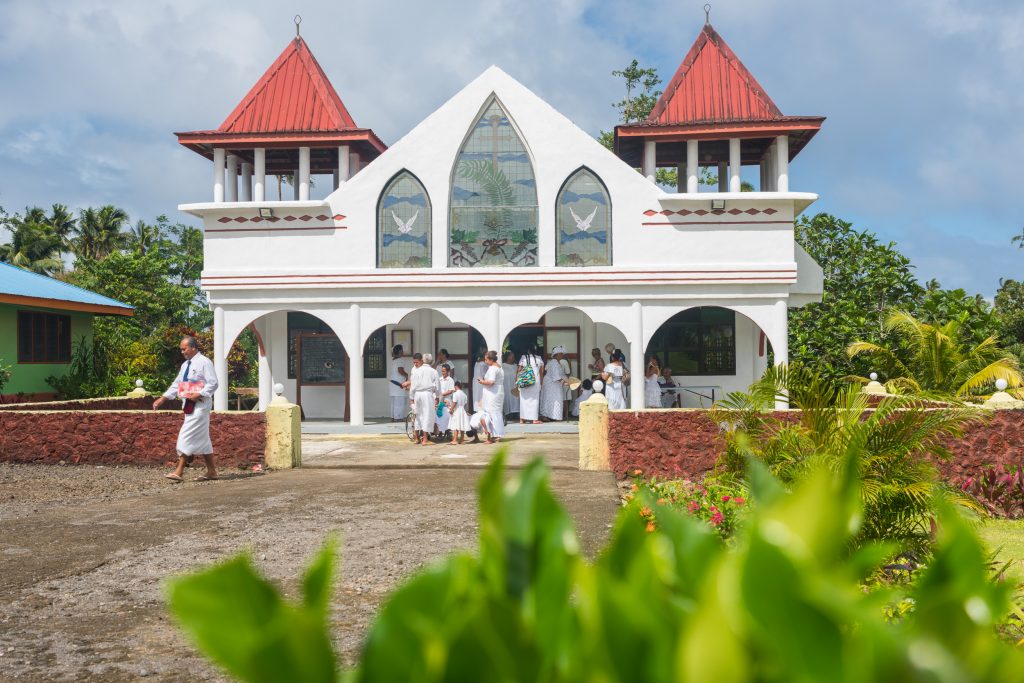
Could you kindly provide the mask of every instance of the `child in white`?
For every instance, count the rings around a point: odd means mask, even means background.
[[[592,380],[587,379],[582,382],[579,394],[573,404],[571,411],[572,416],[579,417],[580,411],[580,404],[592,396],[594,392],[592,386]]]
[[[479,437],[481,433],[486,437],[488,443],[493,443],[489,430],[490,426],[487,413],[483,411],[479,411],[470,416],[470,427],[474,432],[474,440],[470,443],[479,443]]]
[[[440,365],[439,394],[439,406],[441,406],[441,414],[437,420],[437,428],[442,434],[449,429],[450,419],[450,406],[448,399],[455,390],[455,381],[450,375],[450,369],[449,365]]]
[[[447,427],[452,430],[452,439],[451,444],[462,444],[465,434],[471,429],[469,416],[467,412],[468,397],[462,389],[461,382],[454,382],[455,391],[449,396],[448,405],[450,412],[450,419]]]

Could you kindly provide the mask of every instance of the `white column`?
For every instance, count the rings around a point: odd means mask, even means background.
[[[741,140],[738,138],[733,138],[729,140],[729,192],[740,192],[742,189],[741,172],[742,163],[741,156]]]
[[[699,142],[696,140],[687,140],[686,148],[687,152],[687,160],[686,164],[687,168],[687,193],[695,193],[699,192],[699,169],[698,160]]]
[[[309,200],[310,166],[310,147],[299,147],[299,161],[298,182],[299,194],[298,199],[304,201]]]
[[[254,153],[254,201],[259,202],[265,201],[266,173],[266,150],[263,148],[255,148]]]
[[[767,175],[766,179],[768,184],[769,191],[777,191],[777,187],[776,182],[777,178],[776,173],[777,149],[775,142],[773,141],[769,148],[767,156]]]
[[[350,147],[347,145],[341,145],[338,149],[338,182],[346,182],[350,177]]]
[[[788,169],[789,159],[789,153],[788,136],[778,136],[776,139],[776,156],[777,176],[776,189],[780,192],[789,192],[789,173]]]
[[[773,306],[772,316],[775,333],[771,339],[775,366],[788,364],[788,308],[786,299],[779,299]],[[788,408],[788,401],[782,400],[776,402],[776,409]]]
[[[214,364],[218,382],[214,395],[214,410],[228,410],[228,394],[229,384],[227,356],[230,349],[226,348],[227,342],[225,336],[225,319],[224,308],[217,306],[214,310]]]
[[[349,350],[348,356],[350,364],[348,378],[350,383],[348,395],[350,403],[349,410],[349,421],[351,425],[364,425],[365,408],[364,393],[365,389],[364,374],[364,363],[363,359],[364,347],[361,341],[361,313],[359,304],[353,304],[350,309],[352,338],[356,340],[356,348]]]
[[[676,168],[677,172],[677,184],[676,189],[677,193],[686,193],[686,168],[685,164],[678,164]]]
[[[225,200],[228,202],[238,202],[238,171],[239,157],[233,154],[227,154],[226,185]]]
[[[360,155],[356,152],[350,152],[349,157],[349,173],[348,177],[350,178],[356,174],[360,170],[360,166],[361,160]]]
[[[502,344],[504,340],[501,335],[500,316],[500,305],[494,301],[489,304],[489,328],[484,335],[489,350],[496,350],[500,357]]]
[[[270,365],[270,333],[269,316],[256,321],[253,325],[261,341],[262,351],[258,358],[259,410],[264,411],[273,397],[272,388],[273,383]]]
[[[728,192],[730,184],[728,174],[728,164],[725,162],[718,162],[718,192]]]
[[[243,161],[241,165],[241,201],[252,202],[252,186],[253,164],[248,162]]]
[[[213,181],[213,200],[216,204],[224,202],[225,162],[225,149],[216,147],[213,151],[214,174]]]
[[[295,169],[292,174],[292,178],[293,200],[298,201],[300,197],[299,184],[298,180],[299,174],[298,169]]]
[[[643,149],[642,168],[643,175],[650,181],[655,182],[657,165],[656,156],[656,151],[657,145],[656,141],[650,140],[645,140]]]
[[[767,162],[765,158],[762,158],[759,163],[760,178],[759,179],[759,192],[765,192],[769,191],[767,177],[768,177],[767,170]]]
[[[637,301],[632,303],[632,336],[629,355],[629,370],[631,374],[630,391],[630,408],[634,410],[644,409],[644,385],[645,381],[644,372],[643,319],[641,303]]]
[[[332,173],[332,189],[336,191],[339,187],[339,173],[336,168]]]

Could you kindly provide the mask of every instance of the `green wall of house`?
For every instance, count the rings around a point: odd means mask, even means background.
[[[45,381],[48,377],[66,375],[70,367],[70,363],[50,363],[18,364],[17,359],[17,311],[41,311],[70,316],[72,349],[80,342],[83,336],[91,342],[92,338],[93,314],[64,311],[7,304],[0,304],[0,365],[9,366],[11,373],[10,381],[1,389],[0,393],[7,395],[18,394],[53,393],[53,388]]]

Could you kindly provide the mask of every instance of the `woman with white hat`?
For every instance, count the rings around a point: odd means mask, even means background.
[[[565,346],[558,345],[552,349],[550,358],[545,366],[544,378],[541,393],[541,415],[552,421],[559,421],[563,419],[564,397],[564,392],[567,381],[566,374],[561,362],[566,352]]]

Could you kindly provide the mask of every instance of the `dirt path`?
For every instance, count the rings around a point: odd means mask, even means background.
[[[164,579],[249,549],[261,569],[293,596],[301,570],[331,530],[342,537],[341,578],[337,581],[332,618],[336,645],[347,661],[352,661],[379,601],[408,573],[452,551],[476,546],[475,486],[481,471],[462,467],[434,467],[422,469],[308,469],[237,478],[220,482],[165,485],[155,470],[127,468],[99,469],[32,465],[27,472],[0,465],[0,680],[121,680],[149,677],[154,680],[220,680],[220,674],[191,649],[165,614],[162,590]],[[591,553],[604,541],[619,500],[611,474],[554,469],[552,478],[556,491],[574,517],[585,549]]]

